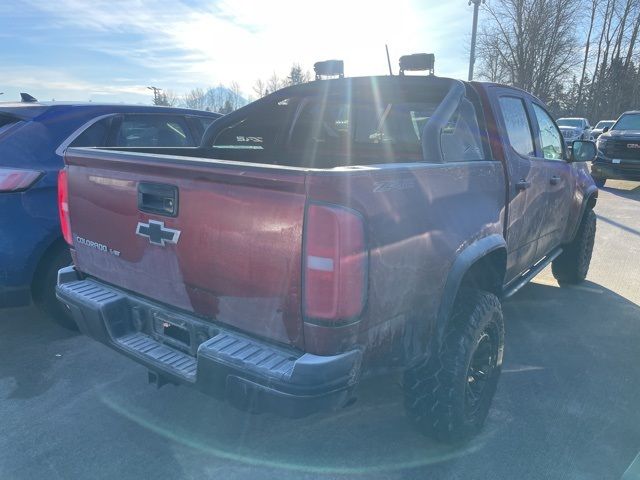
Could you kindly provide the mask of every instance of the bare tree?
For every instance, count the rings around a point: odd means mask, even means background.
[[[309,72],[303,70],[299,63],[294,63],[291,68],[289,74],[286,79],[286,85],[295,85],[308,82],[311,77]]]
[[[599,28],[596,59],[590,58],[588,67],[592,72],[586,94],[578,103],[578,108],[582,108],[592,116],[614,118],[623,110],[638,107],[640,90],[638,86],[640,79],[637,55],[638,35],[640,28],[640,3],[635,0],[602,0],[603,4],[597,11],[595,25]]]
[[[239,83],[234,80],[229,87],[231,104],[232,109],[235,110],[239,108],[243,105],[243,100]]]
[[[590,0],[590,11],[588,31],[584,49],[584,54],[580,79],[577,94],[577,104],[582,105],[583,90],[585,81],[587,65],[588,64],[591,42],[591,38],[597,13],[597,8],[600,0]]]
[[[153,104],[159,106],[174,106],[178,105],[179,101],[178,97],[173,91],[169,90],[164,90],[154,87],[150,87],[154,93],[154,97]]]
[[[509,83],[529,91],[543,98],[548,98],[554,89],[554,84],[568,80],[573,67],[577,64],[576,58],[577,42],[574,26],[577,4],[574,0],[494,0],[484,8],[488,15],[488,19],[478,39],[480,63],[480,72],[501,77]]]
[[[272,93],[282,88],[286,85],[285,81],[284,81],[274,72],[268,80],[267,80],[265,89],[266,93]]]
[[[178,96],[174,91],[170,90],[166,90],[163,92],[165,105],[173,107],[177,106],[180,102],[180,100]]]
[[[226,98],[227,100],[226,88],[221,84],[216,87],[210,87],[207,91],[205,96],[208,109],[215,112],[219,112],[223,109]]]
[[[479,32],[482,39],[478,41],[477,50],[477,57],[482,59],[478,69],[478,73],[480,77],[492,82],[503,83],[509,83],[510,78],[498,46],[499,42],[497,38],[484,32]]]
[[[188,92],[184,95],[182,100],[184,105],[188,108],[196,109],[201,110],[205,110],[207,106],[206,93],[202,88],[195,88]]]
[[[303,70],[299,63],[293,63],[289,71],[289,74],[284,78],[279,77],[274,71],[272,74],[267,80],[257,79],[252,88],[253,92],[258,99],[263,97],[287,86],[295,85],[308,82],[312,78],[309,72]]]
[[[257,98],[261,98],[265,96],[267,93],[267,91],[265,83],[262,79],[257,79],[252,89],[255,94],[256,94]]]

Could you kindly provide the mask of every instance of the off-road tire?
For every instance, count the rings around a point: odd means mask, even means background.
[[[406,371],[404,378],[405,409],[409,418],[421,432],[445,443],[456,443],[467,440],[480,431],[486,419],[497,385],[501,370],[504,345],[504,325],[500,301],[494,294],[480,290],[464,289],[459,292],[448,326],[438,351],[421,364]],[[490,336],[491,365],[487,364],[484,378],[473,378],[472,370],[480,345],[484,350],[487,336]],[[475,403],[471,403],[470,388],[482,387]]]
[[[576,284],[581,282],[586,278],[589,268],[594,244],[596,229],[596,215],[590,208],[583,216],[575,238],[572,242],[564,247],[562,254],[555,259],[552,264],[552,273],[560,285],[567,284]]]
[[[606,178],[598,177],[593,177],[592,175],[592,179],[594,180],[595,185],[599,188],[603,188],[605,184],[607,179]]]
[[[71,259],[69,251],[66,246],[56,246],[47,256],[42,262],[36,271],[34,278],[33,289],[33,296],[34,302],[39,309],[50,318],[63,327],[72,330],[77,331],[78,327],[64,305],[55,297],[55,289],[57,282],[57,276],[58,270],[71,264]]]

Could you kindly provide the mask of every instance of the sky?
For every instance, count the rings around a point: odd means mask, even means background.
[[[168,89],[180,96],[192,89],[238,82],[245,97],[249,97],[257,78],[268,79],[273,73],[285,77],[294,61],[310,72],[314,62],[333,58],[344,60],[346,76],[388,74],[384,45],[389,45],[393,69],[396,74],[399,55],[422,52],[436,53],[436,75],[466,78],[472,11],[466,0],[396,0],[383,2],[354,0],[192,0],[188,1],[146,0],[0,0],[0,93],[0,101],[18,100],[20,92],[28,92],[39,100],[150,103],[153,96],[148,86]]]

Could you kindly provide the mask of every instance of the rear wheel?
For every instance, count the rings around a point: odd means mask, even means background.
[[[64,245],[55,247],[46,257],[38,268],[35,275],[33,291],[34,301],[40,310],[61,326],[71,330],[78,330],[77,326],[70,314],[61,302],[55,297],[55,289],[57,282],[57,276],[58,270],[71,264],[71,260],[69,249]]]
[[[405,406],[408,416],[420,431],[444,442],[451,443],[466,440],[480,431],[486,419],[497,385],[501,370],[504,342],[504,326],[500,302],[496,296],[487,292],[469,289],[460,291],[448,329],[439,352],[424,363],[407,371],[404,378]]]
[[[593,210],[588,210],[584,215],[575,238],[572,242],[564,247],[562,254],[555,259],[552,264],[552,272],[559,284],[576,284],[581,282],[586,278],[589,268],[595,239],[596,227],[596,216]]]
[[[605,187],[604,186],[606,182],[606,178],[598,177],[592,177],[596,186],[599,188]]]

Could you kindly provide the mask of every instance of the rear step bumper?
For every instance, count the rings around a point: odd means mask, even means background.
[[[270,412],[291,417],[299,417],[323,410],[332,410],[347,404],[357,381],[360,367],[361,351],[355,350],[333,356],[320,356],[289,349],[229,330],[113,287],[93,279],[80,279],[73,266],[59,270],[57,296],[70,310],[76,323],[82,332],[146,366],[154,373],[148,377],[160,385],[167,382],[191,385],[206,393],[225,399],[238,408],[255,412]]]

